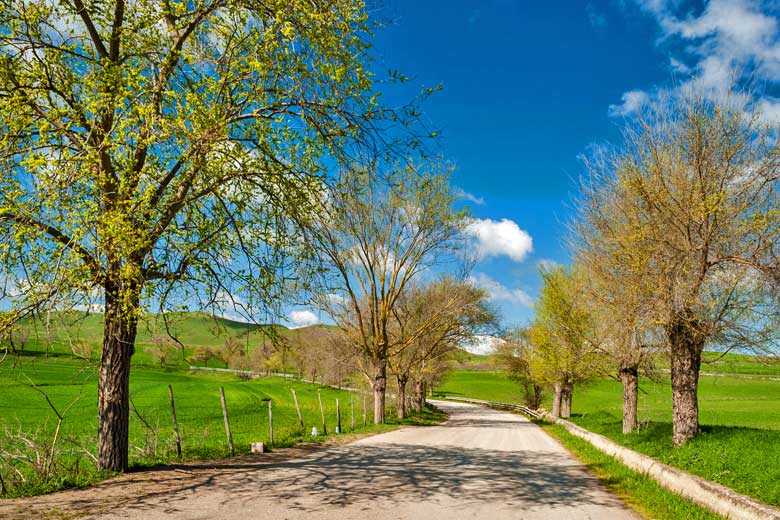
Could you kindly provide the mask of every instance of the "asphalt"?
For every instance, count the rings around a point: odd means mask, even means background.
[[[297,452],[289,458],[244,458],[215,467],[195,466],[136,477],[120,486],[125,493],[103,491],[65,494],[52,511],[86,513],[88,519],[188,519],[197,520],[303,519],[376,520],[399,519],[586,519],[613,520],[638,518],[563,448],[538,427],[521,416],[465,404],[438,401],[434,403],[449,413],[449,420],[438,426],[411,427],[369,437],[353,443]]]

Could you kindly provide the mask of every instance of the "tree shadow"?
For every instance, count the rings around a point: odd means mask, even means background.
[[[357,444],[330,448],[305,459],[270,462],[236,461],[218,465],[189,465],[181,471],[188,476],[178,483],[182,485],[173,494],[168,490],[131,496],[124,506],[136,512],[153,511],[176,514],[188,509],[188,502],[195,494],[216,493],[225,507],[264,500],[283,505],[285,509],[310,514],[351,506],[363,506],[368,510],[382,503],[398,504],[436,501],[444,497],[455,497],[461,505],[495,503],[523,509],[541,506],[581,507],[588,505],[615,507],[620,503],[608,495],[592,490],[599,487],[595,479],[561,453],[538,451],[509,451],[441,446],[435,447],[403,444],[369,445]],[[159,482],[159,477],[152,473],[142,476],[150,482]]]

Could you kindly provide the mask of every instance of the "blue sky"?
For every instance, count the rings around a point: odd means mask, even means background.
[[[750,77],[757,89],[772,92],[780,79],[780,53],[778,13],[773,1],[723,0],[687,3],[675,0],[609,0],[586,2],[540,2],[501,0],[383,0],[381,10],[372,14],[387,22],[377,33],[375,48],[377,74],[382,77],[392,67],[411,77],[408,90],[387,95],[391,103],[407,99],[422,87],[444,86],[423,105],[432,126],[440,131],[445,155],[455,166],[453,183],[473,200],[462,200],[472,208],[476,245],[490,253],[475,267],[474,280],[492,293],[507,325],[524,325],[533,315],[531,304],[540,287],[539,262],[569,263],[564,224],[571,216],[571,203],[582,167],[579,157],[595,144],[618,141],[622,123],[661,92],[682,88],[693,80],[709,88],[726,88],[733,78]],[[769,115],[780,120],[780,102],[767,95],[758,101]]]

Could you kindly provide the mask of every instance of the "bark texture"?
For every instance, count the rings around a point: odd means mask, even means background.
[[[387,359],[383,358],[378,361],[376,373],[373,383],[374,399],[374,424],[383,424],[385,421],[385,407],[387,380]]]
[[[398,377],[397,379],[398,389],[396,406],[397,410],[397,416],[400,420],[404,418],[408,415],[406,387],[408,381],[408,377]]]
[[[561,397],[561,403],[560,407],[561,417],[565,418],[569,418],[571,415],[571,410],[574,387],[573,383],[568,382],[563,384],[562,388]]]
[[[553,386],[553,392],[552,415],[555,417],[561,417],[561,406],[563,387],[562,383],[555,383]]]
[[[637,428],[638,379],[638,366],[622,366],[619,372],[619,376],[623,386],[623,407],[622,432],[626,434],[634,432]]]
[[[413,406],[416,412],[421,412],[424,405],[425,397],[425,391],[423,382],[420,380],[416,380],[414,386],[414,393]]]
[[[698,383],[703,343],[697,337],[695,330],[690,321],[683,318],[677,318],[668,329],[668,333],[671,350],[671,377],[673,408],[673,444],[678,447],[684,444],[699,432],[698,411]]]
[[[116,472],[125,471],[128,466],[129,390],[130,361],[133,354],[137,328],[139,294],[137,289],[132,288],[121,297],[120,289],[108,283],[105,289],[104,335],[99,376],[98,399],[98,468],[105,471]]]

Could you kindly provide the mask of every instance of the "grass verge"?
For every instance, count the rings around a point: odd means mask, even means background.
[[[221,459],[228,454],[219,390],[224,387],[236,455],[249,453],[251,443],[261,441],[270,446],[268,401],[273,400],[274,435],[272,447],[290,446],[302,441],[319,442],[334,435],[337,419],[335,402],[339,399],[342,433],[380,433],[405,424],[432,424],[444,419],[443,413],[430,409],[400,421],[395,418],[388,401],[387,425],[372,425],[372,399],[355,393],[283,378],[269,377],[245,380],[231,374],[136,367],[131,374],[130,468],[144,468],[181,461]],[[69,488],[82,487],[108,477],[95,469],[97,418],[97,373],[95,367],[87,363],[59,358],[40,358],[28,363],[0,365],[0,472],[0,497],[32,496]],[[169,403],[168,384],[174,389],[179,432],[182,440],[182,458],[177,458]],[[295,390],[306,428],[301,428],[292,395]],[[321,399],[329,436],[322,435]],[[56,414],[45,398],[65,417],[58,430]],[[311,436],[312,426],[321,432],[316,438]],[[366,427],[363,416],[364,401],[366,408]],[[56,431],[58,435],[57,443],[52,442]]]
[[[624,465],[611,456],[603,453],[585,441],[574,436],[561,426],[538,421],[539,426],[556,439],[577,458],[612,491],[644,518],[663,520],[668,519],[711,520],[724,518],[703,508],[674,493],[663,488],[653,479]]]

